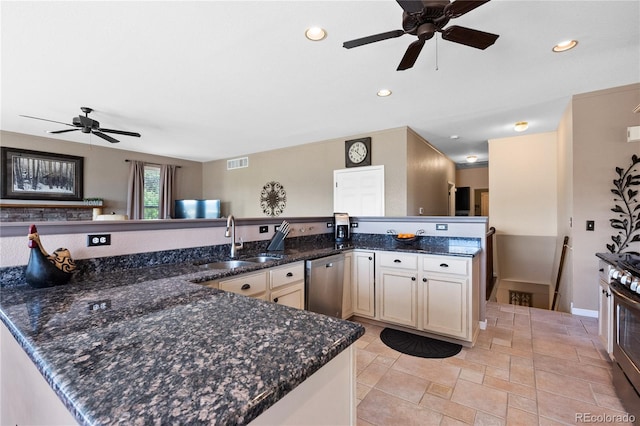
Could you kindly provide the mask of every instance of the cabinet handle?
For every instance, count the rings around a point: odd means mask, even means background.
[[[444,268],[448,268],[449,266],[449,265],[445,263],[441,263],[439,266]]]
[[[370,261],[374,259],[370,256],[369,258],[368,256],[368,260],[370,260]]]
[[[396,259],[395,258],[394,263],[401,263],[401,260],[400,259]]]
[[[427,278],[423,278],[422,281],[426,283],[428,281]]]
[[[250,287],[250,284],[246,283],[242,285],[241,288],[242,290],[246,290],[250,289],[251,285]]]
[[[288,277],[292,277],[293,275],[293,273],[291,272],[289,272],[285,275]]]
[[[600,268],[599,271],[600,272],[604,272],[604,268]]]
[[[605,289],[601,289],[601,293],[603,294],[607,294],[606,293]]]
[[[278,298],[274,298],[273,301],[274,303],[278,303]]]
[[[411,279],[412,281],[416,281],[416,277],[412,277]]]

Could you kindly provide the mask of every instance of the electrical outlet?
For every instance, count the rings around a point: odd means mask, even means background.
[[[91,235],[88,235],[87,242],[87,246],[91,247],[92,246],[99,246],[110,245],[111,238],[111,234],[95,234]]]
[[[88,303],[88,310],[90,313],[108,310],[109,309],[111,308],[111,303],[110,299],[104,299],[106,300],[101,300]]]
[[[448,224],[436,224],[436,230],[444,231],[448,230]]]
[[[595,229],[595,222],[592,220],[587,220],[586,223],[586,230],[589,231],[594,231]]]
[[[264,226],[259,226],[259,233],[267,233],[268,231],[268,226],[266,225]]]
[[[327,222],[326,225],[327,228],[333,228],[334,224],[331,222]]]
[[[350,224],[352,228],[358,228],[358,222],[351,222]]]

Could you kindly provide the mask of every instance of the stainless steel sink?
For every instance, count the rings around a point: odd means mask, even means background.
[[[244,260],[230,260],[226,261],[220,261],[198,265],[202,268],[207,269],[233,269],[243,267],[252,266],[259,262],[252,262]]]
[[[282,259],[282,256],[273,255],[260,255],[252,257],[243,259],[244,261],[256,263],[264,263],[272,261],[274,261]]]

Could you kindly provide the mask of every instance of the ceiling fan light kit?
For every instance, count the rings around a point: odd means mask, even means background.
[[[81,107],[82,112],[86,115],[73,117],[72,124],[26,115],[21,115],[22,117],[46,121],[73,127],[72,129],[66,129],[54,131],[46,131],[50,134],[58,134],[80,130],[82,133],[89,134],[93,134],[111,143],[118,143],[120,141],[105,133],[110,133],[128,136],[137,137],[141,136],[139,133],[127,131],[102,128],[99,122],[88,117],[89,113],[93,112],[93,109],[89,107]]]
[[[408,47],[397,69],[399,71],[408,69],[413,67],[426,41],[432,38],[439,31],[442,35],[442,39],[483,50],[494,44],[499,36],[494,34],[455,25],[445,28],[450,20],[461,16],[486,3],[491,0],[456,0],[452,2],[448,0],[396,0],[403,10],[402,21],[403,30],[395,30],[369,36],[349,41],[343,43],[343,47],[348,49],[409,34],[416,36],[417,40],[413,41]]]

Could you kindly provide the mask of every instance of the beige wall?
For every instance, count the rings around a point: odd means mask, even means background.
[[[573,267],[573,228],[571,227],[573,219],[573,135],[572,105],[571,102],[567,107],[562,117],[557,131],[558,197],[558,202],[556,252],[560,255],[565,236],[569,237],[568,245],[565,256],[565,263],[561,275],[556,305],[558,310],[565,312],[571,312],[571,305],[573,298]],[[556,255],[553,270],[557,272],[560,262],[560,256]]]
[[[550,132],[509,138],[489,140],[489,169],[490,225],[496,228],[497,233],[516,235],[554,236],[557,234],[557,171],[556,132]]]
[[[489,185],[489,169],[486,165],[481,167],[476,167],[456,169],[456,185],[458,188],[463,187],[470,187],[470,207],[469,215],[476,215],[476,210],[480,215],[480,204],[481,202],[479,194],[476,193],[476,190],[484,190],[488,191]]]
[[[385,212],[387,216],[406,216],[407,182],[406,176],[407,160],[407,127],[388,130],[350,136],[248,155],[250,167],[236,170],[226,170],[227,159],[203,163],[203,194],[205,198],[218,198],[223,200],[223,214],[231,213],[239,217],[265,217],[259,202],[261,188],[269,181],[278,181],[284,186],[287,196],[287,203],[283,216],[321,216],[333,214],[333,171],[345,168],[345,140],[370,136],[372,140],[372,165],[385,165]]]
[[[419,215],[419,209],[423,207],[423,215],[430,216],[448,215],[448,182],[455,182],[455,163],[449,159],[409,128],[407,135],[407,168],[406,172],[407,180],[407,208],[404,214],[411,216]]]
[[[93,145],[63,141],[54,139],[9,132],[0,131],[0,146],[79,156],[84,157],[84,198],[104,198],[104,213],[126,214],[126,207],[127,187],[129,164],[124,159],[140,160],[151,163],[181,165],[177,172],[177,183],[176,198],[181,199],[202,198],[202,163],[140,153],[101,146],[103,142]],[[12,200],[9,202],[20,202]]]
[[[456,170],[456,187],[469,187],[473,189],[480,188],[489,188],[489,170],[487,166],[482,167],[464,168]]]
[[[573,168],[572,172],[573,190],[572,210],[573,220],[572,244],[573,248],[573,307],[595,310],[598,308],[598,274],[596,252],[607,252],[606,245],[611,242],[611,236],[615,234],[608,221],[615,215],[610,209],[614,206],[613,194],[609,191],[613,188],[612,180],[616,178],[615,167],[629,168],[632,154],[640,155],[640,142],[626,143],[626,127],[640,125],[640,114],[633,114],[633,109],[640,104],[640,84],[626,86],[574,96],[572,103],[573,138]],[[586,231],[586,220],[595,220],[595,231]],[[635,242],[632,249],[640,252],[640,242]]]

